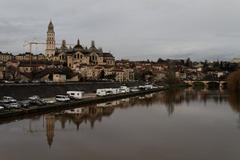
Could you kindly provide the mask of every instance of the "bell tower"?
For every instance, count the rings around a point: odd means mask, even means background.
[[[54,27],[52,22],[50,19],[50,22],[48,26],[47,36],[46,45],[46,53],[45,51],[46,57],[50,58],[54,56],[55,52],[55,46],[56,48],[55,41],[55,36]]]

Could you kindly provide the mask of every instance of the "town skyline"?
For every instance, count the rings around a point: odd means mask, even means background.
[[[105,48],[114,53],[117,59],[124,58],[132,60],[137,59],[137,60],[156,59],[159,57],[166,58],[183,58],[187,57],[198,60],[208,59],[213,60],[230,60],[233,58],[239,57],[240,49],[238,44],[240,40],[239,33],[239,25],[237,18],[239,7],[239,2],[233,0],[227,5],[223,5],[226,3],[219,3],[215,0],[209,1],[194,2],[186,0],[179,2],[172,0],[167,2],[163,0],[149,3],[145,0],[139,1],[134,0],[129,3],[126,1],[110,1],[106,0],[99,2],[93,0],[89,1],[82,0],[77,2],[73,0],[69,1],[64,6],[60,4],[56,5],[57,1],[52,0],[48,1],[34,2],[27,0],[21,0],[13,4],[3,0],[0,3],[2,7],[1,14],[5,16],[0,17],[0,50],[3,52],[21,53],[26,51],[23,46],[24,42],[35,40],[45,42],[46,31],[45,27],[49,21],[49,18],[53,20],[56,27],[57,37],[58,43],[63,39],[70,43],[75,43],[78,38],[85,44],[89,44],[91,40],[95,40],[99,46]],[[95,8],[104,8],[99,10]]]

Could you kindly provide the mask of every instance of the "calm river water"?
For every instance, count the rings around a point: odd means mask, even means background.
[[[14,120],[0,121],[0,160],[65,160],[69,159],[74,160],[80,159],[89,160],[96,159],[113,160],[202,160],[240,160],[240,101],[236,95],[218,91],[195,91],[188,89],[184,91],[172,91],[164,92],[106,103],[61,112]]]

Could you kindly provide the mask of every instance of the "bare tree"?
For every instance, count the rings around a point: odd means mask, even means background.
[[[239,92],[240,90],[240,70],[233,72],[229,75],[227,79],[228,89],[232,91],[236,91]]]

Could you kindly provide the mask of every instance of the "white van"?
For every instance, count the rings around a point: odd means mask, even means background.
[[[70,99],[68,95],[56,95],[56,101],[62,102],[66,102],[71,100]]]
[[[153,85],[142,85],[144,86],[139,86],[139,89],[149,90],[154,88]]]
[[[126,93],[130,92],[130,88],[129,88],[126,86],[121,86],[120,89],[120,93]]]
[[[97,89],[96,94],[98,96],[105,96],[113,94],[113,92],[111,88],[107,88],[103,89]]]
[[[145,85],[145,89],[147,90],[154,89],[154,86],[152,85]]]
[[[83,97],[84,92],[82,91],[67,91],[67,96],[68,94],[70,98],[77,99],[82,99]]]

